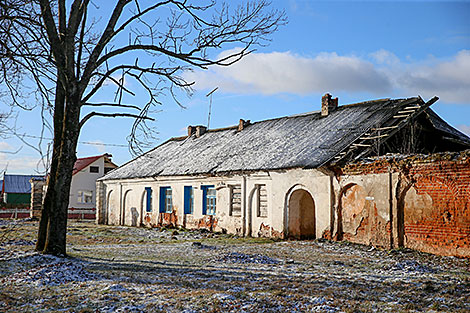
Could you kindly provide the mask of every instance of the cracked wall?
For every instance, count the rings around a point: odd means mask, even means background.
[[[373,161],[351,164],[343,168],[340,180],[343,185],[353,182],[368,192],[366,196],[352,188],[342,196],[342,223],[344,238],[350,241],[378,246],[405,247],[435,254],[470,257],[470,150],[460,153],[442,153],[431,155],[419,155],[408,157],[398,157],[378,158]],[[389,185],[382,176],[391,175]],[[371,200],[369,205],[361,199],[367,197]]]

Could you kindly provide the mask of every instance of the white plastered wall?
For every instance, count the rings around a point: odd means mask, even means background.
[[[173,211],[179,225],[189,228],[197,228],[205,225],[209,216],[202,214],[203,193],[201,186],[206,185],[214,185],[217,190],[217,211],[215,217],[217,221],[213,230],[243,235],[260,236],[264,235],[273,236],[284,236],[286,229],[288,193],[296,188],[301,188],[309,192],[315,202],[316,232],[317,238],[321,237],[323,232],[330,228],[331,203],[330,198],[330,177],[317,170],[292,169],[284,171],[257,172],[248,174],[212,177],[204,176],[165,177],[138,179],[112,180],[104,181],[106,199],[103,203],[107,209],[107,223],[115,225],[121,224],[138,226],[142,224],[149,226],[155,226],[162,221],[159,210],[160,187],[172,187],[172,193]],[[230,185],[241,184],[242,195],[241,216],[230,216]],[[257,207],[257,185],[265,185],[267,191],[268,217],[259,217]],[[194,214],[184,214],[184,186],[192,186],[194,191]],[[152,212],[146,213],[145,188],[152,187]]]
[[[96,200],[96,180],[104,175],[104,157],[100,158],[87,166],[76,174],[72,176],[72,180],[70,192],[69,204],[69,208],[95,208]],[[92,191],[93,195],[92,203],[78,203],[78,190],[85,190]],[[90,173],[90,166],[95,166],[99,167],[99,173]]]

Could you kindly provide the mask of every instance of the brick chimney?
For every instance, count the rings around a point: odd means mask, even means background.
[[[239,120],[238,131],[239,131],[243,130],[246,126],[250,125],[250,120],[244,121],[246,120],[241,119]]]
[[[189,125],[187,129],[188,131],[188,137],[193,136],[191,135],[195,134],[197,138],[198,137],[202,136],[207,130],[207,127],[200,125],[195,126]]]
[[[327,93],[322,97],[321,116],[328,116],[330,112],[334,111],[338,106],[338,98],[332,98],[330,94],[328,93]]]
[[[189,137],[196,132],[196,128],[195,126],[189,125],[187,129],[188,131],[188,137]]]
[[[199,125],[197,126],[196,127],[196,137],[200,137],[201,136],[206,132],[207,128],[207,127]]]

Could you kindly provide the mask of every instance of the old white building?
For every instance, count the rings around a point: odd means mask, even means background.
[[[365,157],[390,153],[461,151],[470,147],[470,139],[447,124],[429,108],[438,98],[425,102],[419,97],[404,99],[383,99],[341,106],[327,94],[322,99],[322,111],[313,112],[251,123],[241,120],[238,126],[207,130],[204,126],[188,127],[188,136],[172,138],[152,150],[120,167],[98,180],[97,223],[139,226],[177,225],[189,228],[203,228],[248,236],[262,236],[306,238],[332,237],[338,233],[338,221],[345,216],[338,216],[338,204],[346,193],[344,183],[364,184],[359,195],[364,198],[358,212],[371,203],[378,209],[383,222],[384,232],[399,236],[392,212],[397,206],[391,191],[401,177],[398,173],[342,177],[340,170],[343,165]]]

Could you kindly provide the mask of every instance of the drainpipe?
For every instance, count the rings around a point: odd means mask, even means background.
[[[123,207],[123,202],[122,187],[122,183],[119,183],[119,197],[120,201],[119,210],[119,225],[120,225],[124,224],[122,223]]]
[[[246,204],[247,203],[246,196],[246,178],[243,174],[242,179],[242,221],[242,234],[245,238],[246,234],[246,215],[247,211]]]

